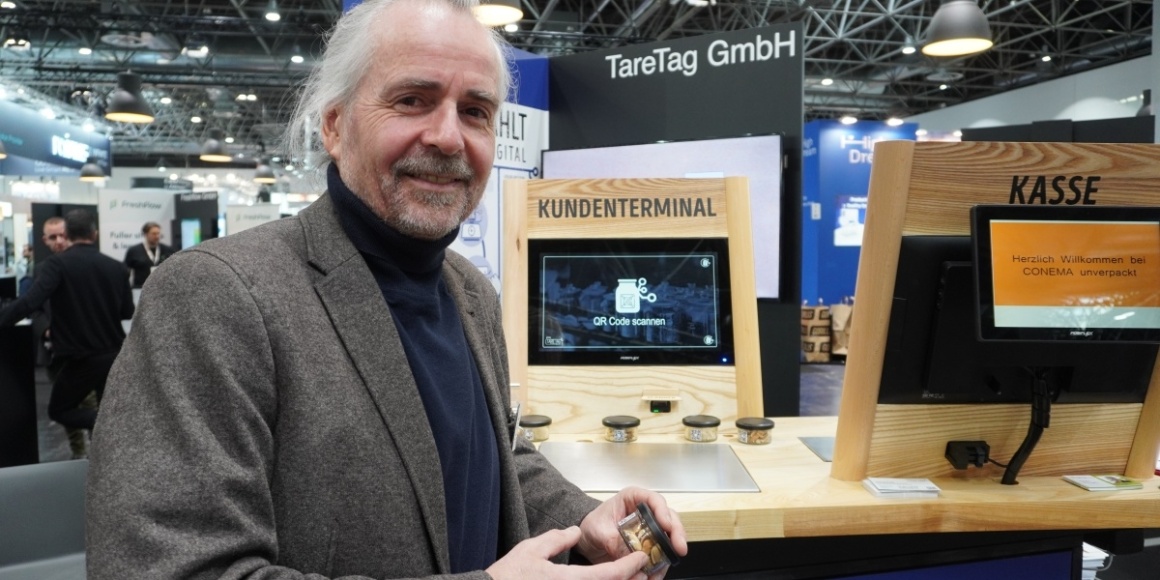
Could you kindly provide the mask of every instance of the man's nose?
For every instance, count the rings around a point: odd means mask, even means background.
[[[445,102],[433,111],[430,117],[430,123],[423,135],[423,144],[437,148],[444,154],[448,155],[460,152],[464,147],[463,129],[458,108],[455,103]]]

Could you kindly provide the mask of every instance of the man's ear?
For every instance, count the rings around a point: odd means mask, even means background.
[[[341,110],[337,105],[325,111],[322,124],[321,131],[322,144],[332,159],[337,161],[341,155],[341,144],[340,131],[342,124],[342,119]]]

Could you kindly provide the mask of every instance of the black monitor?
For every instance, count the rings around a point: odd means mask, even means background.
[[[967,236],[904,236],[901,244],[878,402],[893,404],[1013,403],[1031,401],[1028,368],[1050,368],[1059,375],[1056,403],[1143,402],[1157,352],[1156,345],[1103,342],[979,341],[978,334],[979,319],[971,238]]]
[[[1031,403],[1032,420],[1025,442],[1010,460],[1002,482],[1011,484],[1049,422],[1052,403],[1141,403],[1145,398],[1157,355],[1157,284],[1151,281],[1160,267],[1160,215],[1151,209],[1078,208],[1003,206],[982,206],[972,210],[973,236],[908,236],[902,237],[879,394],[880,404]],[[1122,237],[1143,221],[1127,243]],[[1068,270],[1064,263],[1083,264]],[[1003,308],[1015,307],[1015,317]]]
[[[728,244],[725,238],[617,239],[533,239],[529,239],[529,365],[732,365],[734,361]]]
[[[980,337],[984,340],[1106,342],[1160,342],[1160,207],[1116,207],[1082,206],[1057,207],[1004,205],[1000,206],[977,206],[971,211],[979,300]]]

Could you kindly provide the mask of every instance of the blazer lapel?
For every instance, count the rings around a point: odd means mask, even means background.
[[[310,263],[325,276],[315,284],[315,289],[380,415],[404,464],[424,518],[424,522],[440,573],[450,573],[450,560],[446,524],[446,509],[439,456],[424,408],[391,316],[372,274],[341,228],[328,194],[300,213],[305,232]]]

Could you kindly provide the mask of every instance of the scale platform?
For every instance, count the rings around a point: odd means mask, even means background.
[[[706,443],[614,443],[616,444],[548,441],[540,444],[539,450],[567,479],[586,492],[617,492],[630,484],[660,492],[760,492],[759,488],[729,445]]]

